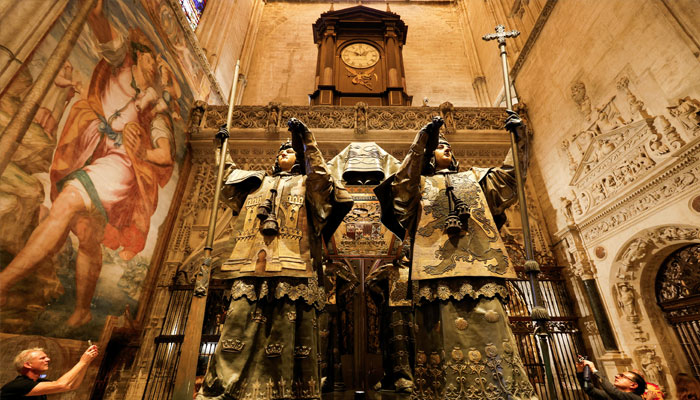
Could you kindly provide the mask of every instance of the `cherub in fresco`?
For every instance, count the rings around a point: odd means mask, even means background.
[[[86,97],[72,106],[59,140],[50,171],[52,206],[48,216],[36,227],[24,247],[0,274],[0,306],[8,301],[8,290],[19,281],[32,273],[43,259],[54,256],[65,242],[69,232],[74,233],[79,242],[76,261],[76,301],[74,313],[67,320],[67,325],[75,327],[88,323],[92,318],[90,307],[102,266],[102,245],[117,250],[121,259],[130,260],[145,247],[151,219],[158,202],[158,190],[170,180],[173,167],[173,133],[171,115],[156,111],[163,92],[153,44],[140,29],[133,29],[126,35],[117,32],[110,24],[103,11],[103,1],[99,0],[88,18],[88,24],[97,41],[101,59],[94,68]]]

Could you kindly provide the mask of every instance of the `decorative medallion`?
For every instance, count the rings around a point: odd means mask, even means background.
[[[395,341],[408,341],[410,337],[399,334],[391,338],[390,341],[394,342]]]
[[[296,320],[297,315],[296,311],[288,311],[286,314],[290,322],[295,322]]]
[[[454,347],[451,354],[454,361],[458,362],[464,359],[464,355],[462,351],[459,347]]]
[[[427,359],[426,355],[424,351],[418,351],[416,357],[416,362],[419,364],[425,364],[427,360]]]
[[[265,351],[268,358],[271,358],[280,357],[284,344],[281,344],[277,343],[275,344],[271,344],[266,346]]]
[[[433,365],[438,365],[441,361],[440,355],[436,352],[432,352],[430,356],[430,363]]]
[[[492,344],[488,344],[484,349],[487,356],[490,358],[496,357],[498,354],[497,347]]]
[[[597,258],[602,259],[603,259],[606,257],[607,253],[605,248],[601,246],[597,246],[594,250],[594,252]]]
[[[238,353],[242,351],[245,346],[245,342],[244,344],[240,339],[225,339],[220,342],[222,347],[222,351],[229,352],[233,352]]]
[[[477,350],[473,348],[468,352],[469,361],[470,360],[471,362],[478,363],[481,359],[482,357],[480,352]]]
[[[463,331],[467,329],[469,325],[468,321],[461,317],[460,317],[455,320],[455,325],[458,330]]]
[[[513,349],[512,345],[506,341],[504,341],[503,346],[503,350],[505,354],[512,354],[514,350]]]
[[[310,355],[311,349],[311,347],[307,346],[295,346],[294,351],[294,357],[297,358],[306,358]]]
[[[699,213],[700,213],[700,196],[696,196],[691,200],[690,205],[690,207],[694,212]]]
[[[484,314],[484,318],[487,319],[485,320],[491,323],[495,323],[499,321],[500,317],[500,316],[496,311],[490,310]]]

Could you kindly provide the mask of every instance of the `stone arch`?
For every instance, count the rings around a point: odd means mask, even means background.
[[[635,366],[650,376],[658,376],[661,382],[656,382],[668,392],[673,389],[673,375],[690,370],[686,358],[675,334],[657,304],[655,293],[655,282],[656,276],[664,260],[672,253],[682,247],[695,243],[700,243],[700,227],[688,225],[661,225],[640,231],[628,239],[619,249],[610,268],[610,288],[619,323],[617,331],[621,333],[625,351],[633,358]]]

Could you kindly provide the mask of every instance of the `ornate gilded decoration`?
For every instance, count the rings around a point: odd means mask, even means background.
[[[451,277],[470,276],[494,276],[514,279],[515,274],[493,220],[477,178],[473,171],[466,172],[444,175],[440,174],[424,178],[424,186],[421,194],[422,212],[415,239],[412,279],[417,280]],[[457,237],[449,237],[443,231],[449,213],[446,178],[448,175],[454,188],[455,197],[461,200],[469,209],[471,214],[464,230],[460,230]]]
[[[500,317],[500,315],[496,312],[492,310],[488,310],[484,315],[484,319],[490,323],[495,323],[499,321]]]
[[[255,311],[251,316],[252,321],[257,322],[255,323],[265,324],[267,321],[267,317],[264,316],[261,311]]]
[[[229,352],[234,352],[238,353],[242,351],[245,345],[240,339],[236,338],[237,339],[225,339],[220,341],[222,351]]]
[[[508,299],[508,290],[504,282],[489,281],[483,282],[476,281],[472,278],[467,278],[459,279],[453,279],[436,281],[430,280],[423,281],[419,283],[414,282],[414,302],[419,303],[422,301],[447,300],[451,298],[457,300],[461,300],[465,298],[477,299],[481,296],[488,298],[498,296],[504,299]]]
[[[290,106],[280,105],[278,110],[280,116],[277,120],[277,128],[281,128],[282,122],[293,116],[304,121],[309,128],[338,129],[355,129],[362,126],[356,124],[357,112],[355,107],[339,106]],[[440,107],[392,107],[366,106],[360,116],[367,119],[366,130],[418,130],[434,115],[440,115]],[[455,130],[502,130],[505,114],[502,108],[490,108],[486,107],[478,108],[454,107],[450,112],[454,124],[451,128]],[[236,129],[270,129],[269,120],[270,109],[265,106],[237,106],[234,112],[231,130]],[[203,122],[199,129],[208,129],[217,130],[226,119],[227,107],[208,105],[204,113]]]
[[[288,311],[286,315],[289,321],[293,323],[294,322],[296,321],[297,315],[295,311]]]
[[[374,80],[377,81],[377,75],[378,74],[374,73],[375,68],[372,68],[366,71],[358,70],[345,66],[347,73],[347,77],[351,77],[351,83],[354,85],[360,85],[365,87],[370,90],[374,89],[372,79],[374,76]]]
[[[228,394],[231,398],[237,399],[266,400],[273,400],[288,399],[292,400],[313,399],[320,397],[320,383],[311,378],[307,381],[296,380],[292,382],[283,378],[276,382],[272,381],[263,382],[257,381],[253,383],[246,381],[233,392]]]
[[[274,343],[276,344],[271,344],[266,346],[265,348],[265,352],[267,356],[267,357],[271,358],[280,357],[283,349],[284,348],[284,344]]]
[[[467,329],[469,325],[468,321],[461,317],[460,317],[455,320],[455,325],[458,330],[463,331]]]
[[[500,347],[491,343],[485,345],[482,352],[475,347],[465,351],[458,346],[452,348],[447,359],[441,361],[438,353],[433,353],[428,361],[423,351],[419,351],[416,360],[415,379],[416,389],[410,399],[432,400],[455,399],[502,399],[511,397],[529,399],[535,395],[533,388],[529,384],[521,366],[522,362],[510,341],[504,340]],[[445,390],[443,396],[438,396],[441,390]]]
[[[265,177],[259,187],[248,195],[235,222],[230,241],[234,245],[230,255],[220,268],[231,277],[246,276],[290,276],[307,277],[311,275],[311,262],[309,253],[301,250],[309,247],[309,237],[301,234],[307,223],[305,201],[305,176],[299,175]],[[276,215],[275,220],[278,233],[274,235],[266,234],[265,225],[258,216],[260,206],[269,203],[268,216]],[[230,174],[235,176],[235,170]],[[232,185],[239,184],[233,181]]]
[[[294,349],[294,357],[297,358],[306,358],[310,355],[311,351],[311,347],[307,346],[295,346]]]
[[[302,280],[292,278],[288,279],[283,278],[266,280],[253,278],[243,278],[234,280],[231,290],[232,299],[237,299],[242,297],[246,297],[252,301],[261,299],[272,293],[276,299],[280,299],[286,296],[295,301],[303,298],[307,304],[316,306],[317,308],[321,309],[325,303],[325,290],[321,287],[319,287],[317,278],[315,276],[311,278]]]

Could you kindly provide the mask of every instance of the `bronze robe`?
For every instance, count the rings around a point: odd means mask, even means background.
[[[499,234],[496,221],[503,221],[503,211],[517,200],[514,172],[510,165],[488,169],[474,168],[460,173],[444,170],[430,176],[420,176],[428,135],[424,128],[418,135],[397,173],[375,189],[382,205],[382,222],[397,235],[411,240],[411,275],[415,308],[416,351],[414,373],[415,388],[412,399],[527,399],[536,398],[520,358],[504,307],[508,293],[504,279],[514,278],[515,274]],[[455,195],[469,206],[471,213],[466,227],[458,236],[450,237],[443,231],[449,210],[445,189],[447,178],[451,181]]]
[[[271,177],[259,172],[231,171],[222,191],[236,218],[230,239],[233,250],[217,277],[233,278],[231,302],[217,347],[209,365],[198,399],[320,399],[321,389],[318,313],[325,301],[325,294],[319,282],[323,253],[322,240],[328,240],[352,206],[352,200],[346,190],[331,177],[311,133],[306,130],[304,137],[306,176],[281,173]],[[263,235],[260,229],[261,222],[255,215],[258,204],[266,198],[271,187],[278,188],[274,207],[280,227],[278,235]]]

